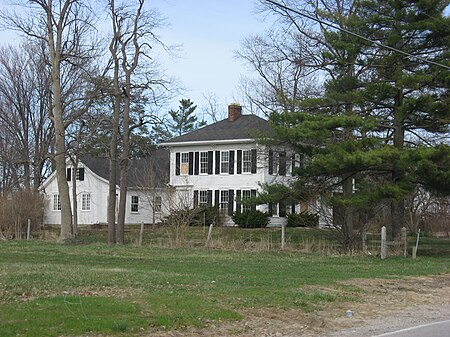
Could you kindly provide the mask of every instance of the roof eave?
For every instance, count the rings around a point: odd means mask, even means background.
[[[181,147],[189,146],[202,145],[208,145],[215,144],[213,145],[229,144],[250,143],[255,143],[258,141],[257,140],[250,138],[246,139],[240,139],[220,140],[216,140],[194,141],[189,141],[171,142],[167,142],[161,143],[161,146],[170,147],[178,146]]]

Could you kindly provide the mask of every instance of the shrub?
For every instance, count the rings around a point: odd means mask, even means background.
[[[318,214],[314,214],[308,211],[305,211],[298,214],[289,214],[287,217],[287,227],[317,227],[319,223],[319,216]]]
[[[234,213],[232,218],[236,225],[243,228],[263,228],[267,226],[269,222],[269,217],[267,213],[262,212],[258,210],[253,211],[245,211],[241,213]]]
[[[212,223],[217,223],[218,215],[218,207],[207,206],[209,207],[200,207],[191,209],[189,208],[174,210],[166,217],[166,221],[170,224],[174,225],[197,226],[208,225]]]

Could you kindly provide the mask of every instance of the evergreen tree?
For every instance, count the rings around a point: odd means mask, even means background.
[[[201,127],[206,125],[205,120],[199,121],[195,113],[197,106],[189,99],[182,99],[179,101],[180,105],[178,110],[171,110],[168,112],[170,119],[163,125],[157,125],[153,127],[153,137],[157,143],[158,142],[165,141],[171,138],[176,137],[195,130]]]
[[[353,223],[357,218],[357,209],[374,212],[376,205],[381,201],[390,203],[391,217],[391,234],[396,237],[401,227],[405,225],[405,199],[419,183],[431,190],[446,194],[450,193],[449,146],[444,140],[449,131],[449,102],[448,87],[449,81],[448,54],[450,24],[449,18],[442,16],[449,0],[414,1],[394,0],[347,1],[344,7],[337,0],[334,8],[327,2],[326,10],[316,8],[316,17],[332,23],[340,29],[332,29],[325,25],[321,25],[321,36],[313,39],[321,44],[319,61],[308,67],[322,70],[327,74],[323,92],[314,97],[290,102],[291,109],[275,110],[269,117],[274,126],[277,143],[287,143],[298,152],[307,155],[305,165],[297,170],[298,177],[293,184],[294,194],[300,197],[328,191],[329,200],[336,210],[338,206],[344,209],[343,224],[343,243],[346,248],[351,246]],[[373,43],[348,32],[372,39]],[[297,20],[293,15],[283,15],[291,20]],[[428,169],[433,172],[432,176],[426,173]],[[304,27],[298,23],[293,27]]]

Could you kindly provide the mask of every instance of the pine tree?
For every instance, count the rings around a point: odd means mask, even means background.
[[[279,142],[288,143],[299,152],[308,155],[305,167],[297,170],[298,178],[293,187],[305,194],[304,190],[329,191],[331,205],[343,207],[345,214],[343,224],[343,245],[347,248],[351,245],[353,222],[355,218],[355,209],[371,209],[381,201],[390,203],[392,236],[396,238],[401,227],[405,225],[405,198],[419,183],[431,190],[449,194],[450,189],[449,146],[442,139],[449,131],[449,85],[448,56],[450,21],[442,14],[449,2],[445,0],[417,1],[389,0],[368,0],[352,3],[353,12],[344,12],[338,7],[335,11],[317,12],[320,17],[332,21],[340,27],[371,39],[373,43],[342,30],[322,29],[323,39],[322,58],[329,76],[322,94],[317,97],[295,102],[297,108],[293,111],[274,112],[271,117]],[[424,172],[429,169],[435,174],[431,177]],[[354,181],[359,190],[355,194]]]
[[[199,128],[206,125],[206,122],[203,120],[198,122],[198,118],[195,113],[197,106],[189,99],[182,99],[179,101],[180,105],[178,110],[171,110],[168,112],[170,119],[164,125],[154,126],[153,129],[153,137],[158,140],[158,142],[167,140],[174,137],[180,136],[188,132],[190,132]]]

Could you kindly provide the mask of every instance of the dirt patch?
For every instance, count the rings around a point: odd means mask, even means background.
[[[392,280],[380,279],[357,279],[344,282],[332,287],[309,287],[310,290],[318,290],[331,293],[338,292],[354,299],[348,302],[330,303],[323,310],[310,313],[305,313],[299,310],[246,310],[241,312],[246,317],[243,321],[213,325],[201,330],[175,331],[166,332],[152,331],[151,336],[163,337],[170,336],[174,337],[223,336],[248,337],[254,336],[269,337],[291,337],[302,336],[345,337],[368,336],[375,335],[409,326],[417,325],[427,322],[448,319],[450,315],[450,274],[426,277],[418,277]],[[347,309],[352,311],[351,318],[346,315]]]

